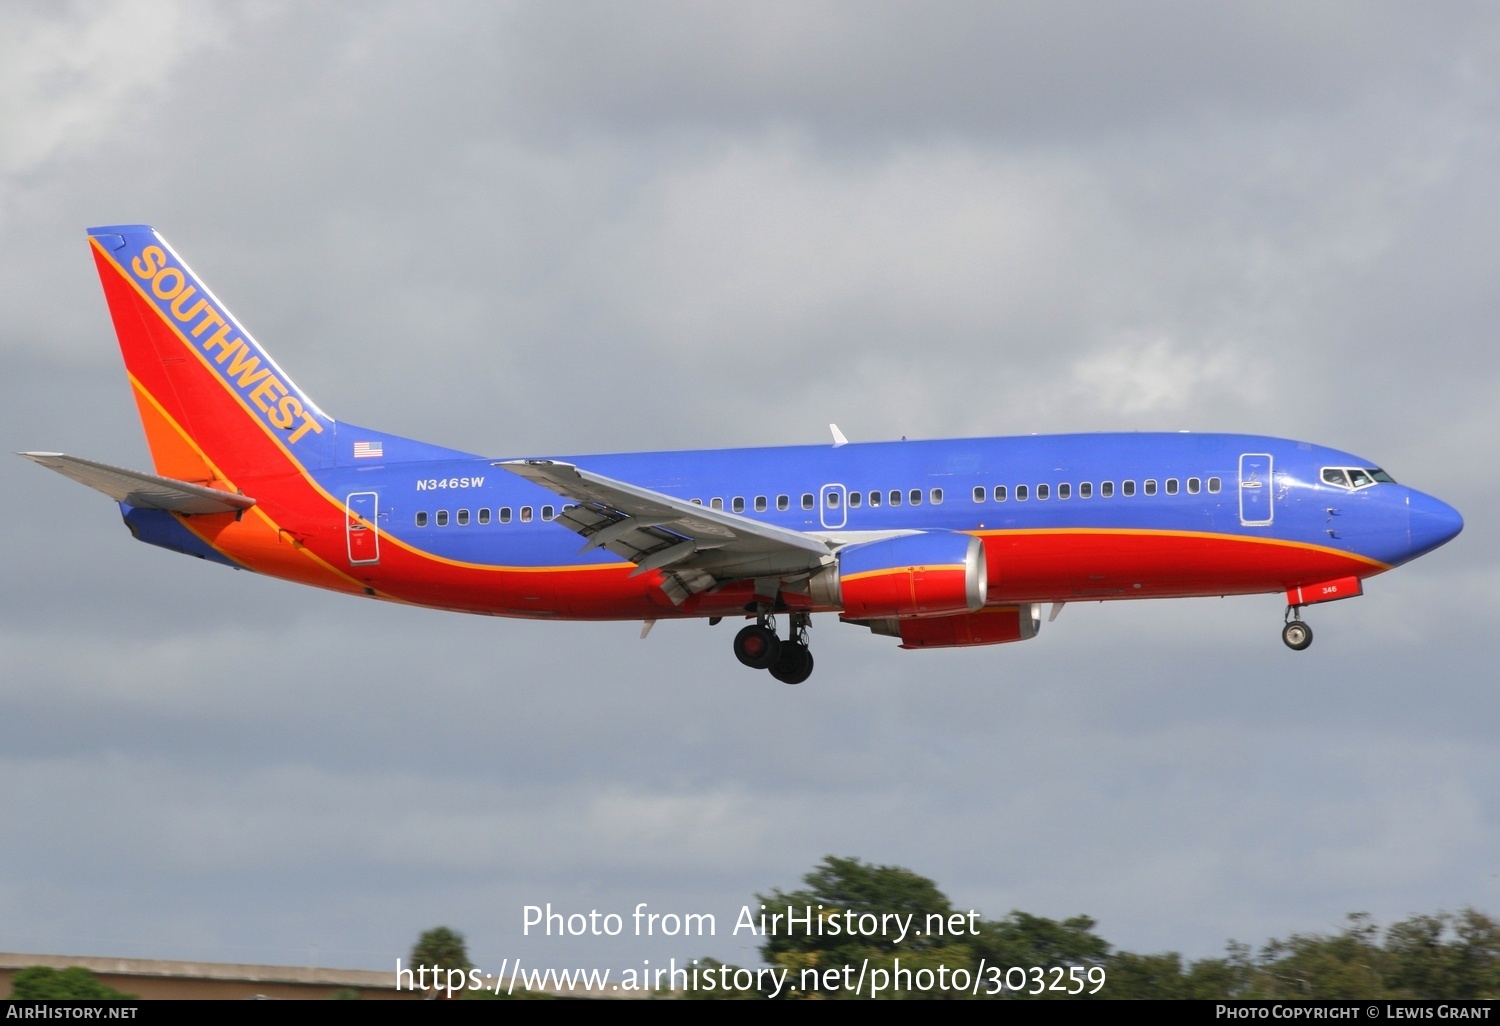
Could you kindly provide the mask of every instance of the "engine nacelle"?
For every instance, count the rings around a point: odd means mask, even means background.
[[[973,613],[983,608],[987,595],[987,567],[982,541],[975,536],[937,530],[848,546],[838,551],[838,564],[824,573],[836,573],[837,596],[846,620],[947,616],[958,613]]]

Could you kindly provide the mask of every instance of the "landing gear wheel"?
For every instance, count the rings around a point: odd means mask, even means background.
[[[803,644],[788,642],[782,645],[778,659],[769,669],[770,674],[777,680],[789,685],[795,685],[804,682],[811,674],[814,662],[810,650]]]
[[[1287,622],[1282,631],[1282,638],[1287,647],[1295,651],[1301,651],[1307,649],[1313,641],[1313,634],[1310,626],[1299,620]]]
[[[735,655],[741,663],[754,669],[768,669],[776,664],[783,646],[773,629],[759,624],[745,626],[736,636],[733,645]]]

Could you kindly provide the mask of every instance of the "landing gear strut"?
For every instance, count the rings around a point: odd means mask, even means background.
[[[1282,632],[1282,640],[1291,650],[1300,651],[1307,649],[1313,642],[1313,632],[1309,625],[1301,621],[1301,606],[1288,607],[1287,614],[1288,618]]]
[[[783,641],[776,633],[774,616],[763,611],[757,617],[757,622],[740,629],[734,640],[734,653],[742,664],[751,668],[768,670],[775,679],[787,684],[799,684],[809,678],[813,668],[813,659],[807,643],[807,632],[810,625],[810,615],[802,612],[792,613],[788,638]]]

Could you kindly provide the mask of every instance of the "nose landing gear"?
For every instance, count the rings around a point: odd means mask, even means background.
[[[810,625],[810,617],[808,613],[792,612],[788,638],[784,641],[776,635],[774,616],[766,613],[759,614],[756,623],[744,627],[734,638],[734,653],[741,663],[754,669],[765,669],[777,680],[790,685],[800,684],[811,675],[814,663],[807,641],[807,632]]]
[[[1301,606],[1289,606],[1287,612],[1288,618],[1283,628],[1282,639],[1287,647],[1295,651],[1301,651],[1307,649],[1313,642],[1313,632],[1309,625],[1301,620]]]

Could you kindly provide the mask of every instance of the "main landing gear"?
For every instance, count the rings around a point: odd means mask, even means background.
[[[800,684],[811,675],[814,663],[806,640],[811,618],[807,613],[792,612],[789,636],[785,641],[776,634],[774,616],[764,613],[758,615],[756,623],[744,627],[734,638],[734,653],[741,663],[751,668],[768,670],[775,679],[790,685]]]
[[[1291,650],[1300,651],[1307,649],[1313,642],[1313,633],[1311,627],[1301,620],[1301,606],[1289,606],[1287,610],[1287,619],[1282,632],[1282,640]]]

